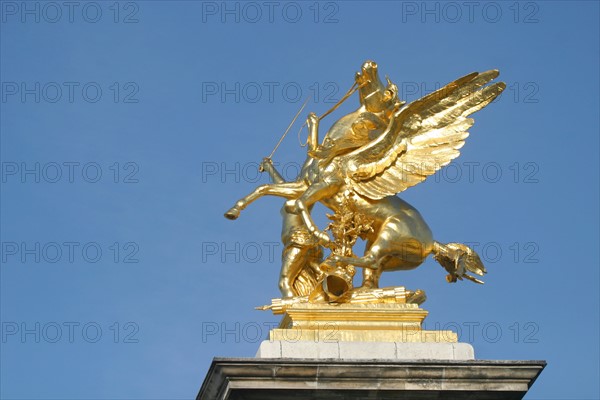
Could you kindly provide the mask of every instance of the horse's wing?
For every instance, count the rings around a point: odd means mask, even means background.
[[[472,73],[449,84],[435,92],[410,104],[396,112],[385,132],[375,140],[346,155],[339,157],[348,184],[358,193],[372,199],[378,199],[401,192],[421,182],[454,159],[460,154],[459,150],[468,136],[468,130],[475,122],[467,116],[480,110],[496,98],[504,89],[506,85],[502,82],[484,86],[499,75],[497,69],[480,73]]]

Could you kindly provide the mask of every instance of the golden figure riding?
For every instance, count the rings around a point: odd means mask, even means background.
[[[430,229],[418,211],[395,195],[421,182],[457,157],[474,122],[469,116],[492,102],[505,88],[504,82],[490,83],[498,74],[497,70],[469,74],[416,101],[407,104],[398,98],[398,88],[388,78],[386,85],[380,80],[376,64],[368,60],[356,75],[354,86],[334,108],[321,117],[311,113],[307,117],[308,137],[307,158],[296,181],[286,182],[275,169],[269,156],[263,160],[261,168],[270,174],[273,183],[260,186],[247,196],[241,199],[224,215],[233,220],[252,202],[265,195],[284,197],[287,201],[281,211],[283,218],[282,240],[284,244],[281,275],[279,285],[284,302],[333,303],[356,303],[385,296],[379,287],[379,278],[382,272],[417,268],[430,254],[446,269],[449,283],[464,279],[482,283],[470,273],[481,276],[487,272],[476,252],[467,246],[459,243],[442,244],[434,240]],[[355,91],[359,91],[360,107],[337,121],[319,142],[319,121]],[[327,228],[333,236],[316,226],[311,215],[312,206],[318,202],[332,210],[331,223]],[[421,303],[425,299],[422,291],[406,291],[407,302]],[[365,254],[358,257],[351,248],[359,237],[366,241]],[[352,279],[357,268],[362,269],[363,278],[361,287],[353,288]],[[324,247],[332,251],[323,259]]]

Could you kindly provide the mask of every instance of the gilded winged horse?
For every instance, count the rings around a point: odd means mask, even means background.
[[[397,101],[397,87],[389,81],[384,85],[379,76],[376,63],[367,60],[356,75],[353,87],[358,91],[360,104],[359,108],[339,119],[327,134],[325,143],[350,143],[355,146],[359,143],[366,143],[386,129]],[[283,243],[282,261],[279,288],[284,298],[309,295],[314,289],[320,274],[319,266],[322,262],[322,248],[304,223],[301,216],[287,211],[289,207],[284,206],[281,211],[283,222],[281,239]],[[317,169],[312,165],[318,161],[308,154],[297,181],[285,186],[291,186],[293,191],[289,198],[300,188],[305,188],[305,182],[314,181],[313,173]],[[240,209],[260,196],[265,194],[262,190],[269,190],[272,186],[264,185],[243,200],[239,208],[234,207],[225,215],[232,220],[238,217]],[[261,170],[268,172],[273,182],[282,184],[286,182],[275,168],[270,157],[266,157],[261,164]],[[309,124],[308,151],[312,154],[319,147],[317,125]],[[337,108],[355,89],[351,89],[339,102],[320,118],[324,117]]]
[[[483,275],[486,271],[478,255],[468,246],[458,243],[443,244],[433,240],[431,230],[417,210],[395,195],[421,182],[458,156],[474,120],[467,117],[492,102],[506,88],[503,82],[489,84],[498,74],[497,70],[480,73],[471,73],[416,101],[405,105],[397,97],[397,88],[389,82],[388,89],[378,103],[392,105],[369,116],[363,116],[361,124],[351,123],[352,129],[339,129],[349,123],[343,118],[333,125],[321,144],[317,146],[319,117],[311,113],[308,118],[309,135],[311,144],[305,170],[296,182],[277,183],[261,186],[249,195],[239,201],[225,215],[234,220],[246,206],[263,195],[274,195],[294,200],[288,203],[287,211],[299,215],[309,231],[322,245],[331,246],[330,237],[316,226],[310,214],[310,209],[316,202],[320,202],[335,212],[339,212],[343,205],[352,204],[353,211],[361,214],[373,222],[371,231],[365,234],[366,248],[363,257],[332,256],[329,261],[363,268],[363,288],[377,288],[380,275],[383,271],[416,269],[430,253],[449,273],[447,278],[451,283],[463,278],[482,283],[466,272]],[[382,129],[381,122],[390,121]],[[349,197],[354,198],[351,203],[346,202]]]

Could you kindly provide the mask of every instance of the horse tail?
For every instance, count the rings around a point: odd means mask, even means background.
[[[434,259],[449,273],[446,278],[448,282],[455,282],[459,279],[467,278],[477,283],[484,283],[466,273],[469,272],[482,276],[487,272],[485,267],[479,256],[473,249],[466,245],[459,243],[450,243],[444,244],[434,241],[432,251]]]

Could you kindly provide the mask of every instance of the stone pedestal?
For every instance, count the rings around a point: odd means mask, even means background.
[[[215,358],[200,390],[196,400],[297,400],[388,399],[433,400],[444,399],[501,400],[521,399],[545,366],[545,361],[498,361],[476,360],[472,346],[457,342],[457,335],[450,331],[422,331],[422,323],[428,312],[419,307],[424,298],[424,293],[413,292],[409,293],[402,287],[353,292],[347,302],[338,304],[311,302],[307,298],[273,299],[272,305],[261,307],[283,316],[280,326],[270,331],[269,340],[261,343],[255,358]]]
[[[305,400],[395,399],[418,400],[430,399],[467,400],[505,400],[522,399],[545,365],[545,361],[494,361],[472,360],[360,360],[281,358],[215,358],[198,395],[197,400]]]

